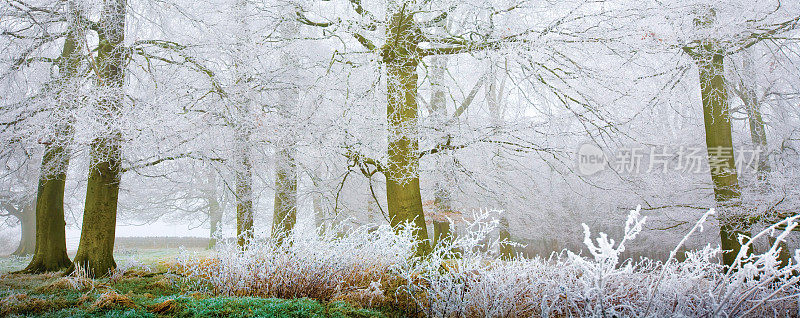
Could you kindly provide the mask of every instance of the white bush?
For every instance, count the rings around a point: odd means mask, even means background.
[[[393,232],[388,226],[359,228],[341,237],[297,239],[279,247],[271,240],[254,241],[243,250],[231,242],[221,244],[216,257],[210,260],[187,258],[181,262],[191,276],[205,283],[217,294],[280,297],[308,297],[326,300],[339,299],[373,306],[375,301],[414,310],[431,317],[509,317],[548,316],[635,317],[691,316],[796,316],[800,314],[798,280],[800,251],[794,251],[794,259],[784,268],[779,267],[777,244],[797,226],[797,217],[789,218],[753,236],[753,241],[766,235],[777,235],[776,244],[763,254],[750,254],[751,243],[746,242],[733,267],[729,270],[719,264],[720,249],[710,246],[687,253],[685,261],[679,262],[674,258],[688,237],[703,229],[704,222],[714,211],[707,212],[672,252],[665,263],[644,259],[638,262],[620,259],[620,255],[641,231],[646,218],[640,216],[638,208],[629,214],[625,227],[625,233],[618,243],[602,232],[593,240],[588,226],[584,225],[585,243],[591,255],[583,256],[567,251],[546,258],[499,260],[476,248],[497,225],[485,212],[468,224],[469,231],[450,242],[444,240],[425,258],[415,258],[410,225]]]

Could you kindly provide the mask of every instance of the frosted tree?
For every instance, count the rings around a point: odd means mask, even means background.
[[[86,70],[84,56],[85,31],[93,26],[84,19],[80,4],[72,1],[32,3],[19,1],[4,12],[4,19],[9,19],[11,27],[2,34],[9,39],[9,52],[19,53],[10,64],[6,74],[10,80],[19,80],[26,77],[35,78],[36,64],[41,63],[53,66],[58,70],[39,87],[36,95],[22,94],[25,98],[4,108],[4,115],[17,118],[3,123],[4,133],[12,133],[10,140],[14,144],[31,137],[26,130],[35,127],[43,127],[45,132],[36,142],[44,145],[36,197],[36,245],[33,259],[25,269],[26,273],[58,270],[69,266],[70,262],[66,252],[64,213],[64,190],[71,151],[74,127],[72,115],[82,99],[80,90]],[[60,45],[60,55],[53,57],[48,54],[52,45]],[[23,42],[23,47],[15,47],[15,42]],[[32,88],[37,89],[31,80]],[[6,87],[13,89],[15,84]]]
[[[291,129],[283,132],[278,132],[279,138],[276,142],[275,165],[274,202],[273,215],[272,236],[281,241],[293,229],[297,219],[298,201],[298,195],[297,191],[299,174],[295,158],[298,152],[294,149],[296,140]],[[297,117],[293,116],[297,111],[300,91],[297,82],[291,79],[293,71],[298,69],[298,59],[289,48],[284,47],[284,52],[280,52],[280,67],[285,73],[284,79],[286,87],[280,88],[276,101],[277,105],[277,110],[282,122],[288,123]],[[290,43],[294,38],[298,37],[300,24],[294,21],[284,21],[280,26],[281,37],[285,41]]]
[[[80,242],[73,264],[66,272],[74,271],[76,266],[83,268],[93,275],[104,276],[116,267],[113,255],[118,200],[122,169],[122,133],[116,123],[123,111],[125,92],[124,84],[127,55],[124,45],[127,10],[127,0],[107,0],[103,4],[97,30],[98,44],[97,56],[93,63],[94,70],[97,76],[96,81],[98,98],[97,111],[105,130],[90,144],[90,166]]]
[[[427,150],[420,149],[419,112],[420,65],[428,66],[435,81],[439,57],[479,55],[492,51],[519,53],[515,70],[525,72],[526,65],[537,56],[551,54],[558,57],[563,46],[593,45],[613,37],[587,32],[604,17],[614,17],[614,12],[582,1],[554,4],[547,7],[558,15],[539,15],[534,5],[526,1],[476,3],[411,1],[351,1],[331,4],[340,16],[331,16],[323,10],[312,10],[310,5],[299,4],[298,20],[303,23],[328,30],[329,34],[347,34],[351,41],[345,42],[341,59],[335,54],[334,62],[354,54],[369,54],[368,60],[376,61],[385,76],[386,120],[387,133],[385,161],[351,149],[344,154],[357,165],[370,167],[381,172],[386,178],[386,195],[390,222],[394,226],[404,222],[413,222],[420,230],[417,237],[423,242],[428,238],[422,203],[419,172],[421,157],[442,151],[463,149],[475,144],[494,144],[514,149],[519,152],[535,152],[541,150],[528,142],[509,142],[492,135],[458,144],[437,141]],[[555,103],[567,104],[575,102],[589,109],[594,108],[548,82],[543,82]],[[582,65],[565,57],[561,66],[582,72]],[[458,17],[453,21],[454,29],[443,31],[440,23],[449,17]],[[544,65],[531,63],[536,69],[527,72],[553,72]],[[429,248],[426,243],[420,243],[419,251],[423,253]],[[556,81],[569,75],[555,72]],[[358,43],[364,50],[352,49],[353,42]],[[541,17],[541,21],[532,22],[531,16]],[[601,112],[592,110],[595,115]]]
[[[4,226],[11,227],[20,226],[20,239],[16,249],[11,254],[18,256],[24,256],[33,254],[35,250],[36,236],[36,212],[35,208],[36,200],[36,179],[38,175],[39,162],[36,161],[23,151],[12,152],[7,149],[2,159],[2,168],[0,168],[0,187],[4,195],[0,195],[0,217],[5,219]]]
[[[714,37],[712,31],[717,21],[717,10],[712,7],[701,6],[696,13],[694,23],[702,37],[683,47],[684,51],[692,57],[698,68],[705,127],[705,136],[715,200],[722,212],[720,233],[722,249],[726,251],[723,255],[723,263],[731,266],[741,247],[740,236],[750,237],[747,222],[730,210],[732,205],[736,205],[740,197],[739,181],[734,153],[728,90],[724,76],[724,60],[726,56],[748,48],[763,40],[793,29],[800,20],[800,16],[791,17],[787,20],[775,21],[776,17],[736,34],[732,39],[726,38]],[[764,130],[756,124],[756,136],[760,141],[759,130]],[[750,112],[756,110],[751,106]]]

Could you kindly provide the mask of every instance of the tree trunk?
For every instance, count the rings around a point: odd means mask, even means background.
[[[107,134],[96,139],[90,144],[91,152],[90,167],[80,242],[73,264],[66,273],[74,271],[78,266],[86,270],[91,277],[100,277],[108,275],[117,267],[113,255],[118,199],[121,175],[121,133],[115,122],[121,111],[123,103],[126,53],[123,47],[127,4],[125,0],[105,1],[100,20],[101,28],[98,32],[99,41],[97,57],[98,84],[104,91],[99,103],[100,112],[107,127]]]
[[[280,243],[290,234],[296,222],[297,200],[297,175],[293,155],[292,156],[293,149],[286,148],[279,151],[276,155],[276,166],[275,189],[272,236]]]
[[[113,255],[119,186],[121,174],[120,166],[119,140],[96,140],[92,145],[92,160],[87,187],[86,201],[79,247],[70,272],[77,266],[87,270],[91,277],[102,277],[110,274],[116,267]]]
[[[436,216],[432,218],[433,228],[433,246],[445,241],[450,241],[454,238],[450,223],[446,216],[453,213],[451,202],[452,194],[451,190],[454,185],[452,154],[448,151],[441,151],[435,155],[435,167],[433,175],[434,181],[434,211]],[[429,64],[430,72],[430,82],[432,90],[430,101],[430,111],[436,125],[442,125],[441,129],[446,132],[449,120],[446,101],[446,94],[443,86],[444,76],[447,66],[448,58],[437,56],[432,58]],[[437,141],[438,145],[446,145],[450,138],[449,134],[444,134]]]
[[[246,0],[237,0],[233,7],[235,18],[239,23],[240,30],[236,31],[238,56],[242,57],[234,63],[235,89],[236,93],[234,101],[234,106],[236,114],[234,130],[234,143],[235,169],[234,173],[237,220],[237,242],[240,247],[244,247],[253,237],[254,216],[253,205],[253,178],[251,158],[251,148],[250,121],[252,116],[250,107],[252,90],[247,85],[251,81],[248,64],[252,61],[252,53],[250,45],[250,30],[247,22],[248,12],[248,4]]]
[[[17,256],[26,256],[35,253],[36,237],[36,213],[35,202],[31,202],[30,204],[26,205],[22,208],[18,217],[20,221],[21,230],[20,241],[17,249],[11,254]]]
[[[706,141],[710,171],[716,204],[720,215],[720,229],[721,245],[723,250],[723,264],[727,266],[732,265],[741,247],[737,238],[741,235],[750,236],[748,231],[741,229],[741,222],[733,213],[740,197],[738,178],[735,162],[732,141],[732,131],[728,99],[724,77],[724,56],[716,50],[716,46],[712,43],[705,43],[699,48],[700,52],[691,52],[699,69],[700,88],[703,107]]]
[[[514,250],[512,245],[505,243],[511,241],[511,237],[509,229],[510,225],[506,216],[504,212],[504,214],[500,216],[499,233],[499,255],[501,259],[505,260],[509,260],[513,258],[514,254]]]
[[[217,242],[217,233],[219,226],[221,222],[222,214],[220,209],[219,204],[216,198],[215,198],[210,201],[209,206],[209,221],[210,225],[209,242],[208,249],[212,249],[216,246]]]
[[[291,234],[296,222],[297,207],[297,191],[298,177],[295,159],[295,141],[290,129],[286,131],[277,144],[275,167],[275,184],[273,218],[272,236],[280,243]],[[289,122],[294,118],[293,114],[299,99],[299,90],[292,79],[286,79],[290,86],[279,91],[278,110],[284,121]],[[290,22],[281,24],[280,33],[284,38],[289,39],[296,37],[299,30],[299,23]],[[281,57],[281,67],[285,69],[291,69],[297,66],[297,60],[292,54],[284,53]]]
[[[743,61],[743,70],[748,78],[743,77],[740,83],[742,98],[749,120],[749,124],[751,139],[758,155],[757,170],[758,180],[762,183],[758,185],[764,193],[769,190],[769,183],[768,176],[771,170],[770,166],[765,123],[764,123],[760,108],[760,102],[756,93],[755,84],[755,80],[752,75],[754,71],[751,51],[747,51]],[[780,250],[778,259],[782,268],[787,266],[791,258],[791,253],[785,241],[777,243]],[[774,237],[770,236],[769,241],[770,246],[774,245],[776,241]]]
[[[504,81],[501,81],[498,86],[497,79],[496,66],[492,64],[488,73],[487,72],[486,98],[492,118],[493,124],[493,133],[498,135],[502,133],[501,128],[504,124],[505,106],[501,103],[504,86]],[[510,226],[507,216],[507,202],[505,198],[500,198],[497,202],[498,206],[503,212],[499,215],[498,238],[499,243],[498,250],[499,257],[504,260],[510,260],[514,253],[512,245],[505,243],[511,241]],[[507,165],[503,159],[502,152],[498,149],[495,154],[494,160],[495,168],[501,178],[505,178],[505,172],[509,170]]]
[[[212,169],[208,169],[207,173],[206,198],[208,202],[209,230],[209,242],[208,249],[213,249],[217,243],[217,233],[222,217],[222,213],[217,195],[216,172]]]
[[[314,193],[313,198],[313,207],[315,218],[315,227],[323,237],[328,229],[327,223],[328,224],[327,216],[323,207],[322,200],[322,193]],[[318,186],[317,188],[315,182],[315,186],[318,192],[319,190]]]
[[[37,193],[36,216],[36,246],[33,258],[24,271],[31,273],[39,273],[59,270],[69,267],[71,263],[67,255],[65,235],[64,207],[63,203],[66,175],[65,171],[53,173],[44,167],[66,166],[68,162],[66,151],[60,146],[46,146],[42,162],[42,170]],[[54,164],[54,161],[61,161],[63,164]]]
[[[424,255],[430,251],[430,247],[425,219],[423,212],[418,172],[419,164],[419,155],[417,117],[417,66],[420,60],[417,55],[418,31],[415,26],[412,14],[407,14],[404,9],[393,14],[386,32],[388,41],[382,53],[387,70],[387,83],[388,103],[387,107],[388,135],[388,162],[386,174],[388,211],[391,225],[395,227],[409,221],[418,228],[414,236],[418,240],[417,255]]]
[[[759,181],[766,182],[767,175],[771,170],[767,149],[767,143],[766,128],[762,116],[760,108],[760,102],[756,93],[755,86],[755,80],[752,76],[747,76],[751,78],[743,79],[741,83],[742,98],[749,120],[749,125],[751,136],[751,141],[758,151],[759,156],[757,166],[757,172]],[[747,51],[748,55],[744,57],[743,70],[749,75],[754,71],[752,64],[752,58]]]
[[[35,213],[35,242],[34,255],[31,261],[23,271],[31,273],[36,273],[59,270],[69,267],[71,263],[67,254],[65,236],[64,203],[63,205],[66,176],[70,153],[68,147],[72,140],[73,130],[71,123],[66,121],[57,124],[57,129],[52,140],[45,147],[39,176]],[[83,60],[80,50],[85,37],[85,30],[78,22],[76,16],[72,17],[59,60],[59,93],[67,100],[79,84],[75,82],[79,76],[78,70]],[[71,108],[71,103],[65,101],[62,107]]]
[[[252,168],[250,160],[249,136],[239,128],[236,132],[236,154],[238,162],[235,173],[237,209],[237,242],[239,246],[245,246],[253,237],[253,226],[254,222],[253,209],[252,178]]]
[[[451,224],[448,220],[444,219],[445,220],[435,218],[432,220],[433,226],[433,236],[432,245],[435,246],[448,242],[452,242],[453,237],[453,233],[451,228]]]

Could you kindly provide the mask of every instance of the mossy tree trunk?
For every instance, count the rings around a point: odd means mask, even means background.
[[[60,270],[69,267],[71,263],[66,251],[64,208],[64,196],[66,176],[70,156],[69,147],[72,140],[73,130],[72,124],[68,120],[57,124],[57,128],[51,141],[45,145],[38,184],[35,212],[35,242],[34,255],[31,261],[23,271],[31,273],[36,273]],[[77,17],[72,15],[58,63],[59,69],[58,87],[62,96],[69,96],[73,94],[78,85],[79,69],[83,61],[81,49],[85,36],[85,30],[77,21]],[[69,97],[66,97],[62,108],[71,108]]]
[[[423,212],[418,171],[419,165],[417,85],[418,78],[417,67],[419,63],[418,48],[420,34],[414,22],[413,14],[406,12],[404,7],[392,13],[386,32],[387,43],[383,49],[382,58],[387,70],[387,89],[388,101],[387,110],[388,132],[388,161],[386,175],[388,211],[391,226],[395,227],[409,221],[419,229],[415,233],[418,244],[416,253],[421,256],[430,252],[430,247],[425,219]]]
[[[724,76],[724,55],[720,52],[715,44],[706,42],[696,48],[687,50],[694,59],[699,69],[700,90],[703,107],[705,133],[709,164],[715,199],[720,218],[720,230],[721,246],[723,250],[723,264],[731,267],[742,246],[737,238],[742,235],[749,237],[749,232],[742,229],[741,220],[733,213],[740,199],[740,192],[733,148],[732,130],[728,97]]]
[[[69,267],[71,263],[66,251],[64,208],[64,197],[66,173],[63,169],[55,173],[51,171],[52,167],[68,164],[67,153],[61,145],[53,147],[47,145],[42,160],[42,169],[37,192],[36,215],[36,244],[33,259],[23,271],[33,273],[56,271]],[[53,163],[60,160],[62,163]]]
[[[73,264],[67,272],[72,272],[78,265],[94,277],[107,276],[116,266],[113,255],[119,187],[122,174],[121,165],[121,133],[115,122],[121,111],[123,103],[126,53],[123,45],[127,7],[126,0],[105,1],[101,14],[98,33],[99,41],[97,57],[98,84],[104,91],[99,103],[100,112],[107,126],[105,134],[95,139],[91,144],[90,167],[80,242]]]
[[[121,173],[120,168],[120,156],[119,135],[106,139],[95,140],[92,144],[92,166],[89,173],[85,207],[80,241],[77,253],[73,262],[73,267],[78,266],[87,270],[91,277],[102,277],[108,275],[116,266],[113,254],[115,236],[116,216]]]

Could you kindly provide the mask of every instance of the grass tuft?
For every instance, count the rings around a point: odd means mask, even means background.
[[[123,295],[119,294],[114,291],[110,291],[100,295],[96,301],[92,305],[93,308],[104,310],[117,309],[121,307],[124,308],[129,308],[133,309],[138,307],[127,295]]]
[[[164,315],[170,315],[180,311],[181,307],[179,303],[174,299],[168,299],[160,303],[150,306],[150,311],[155,314]]]

